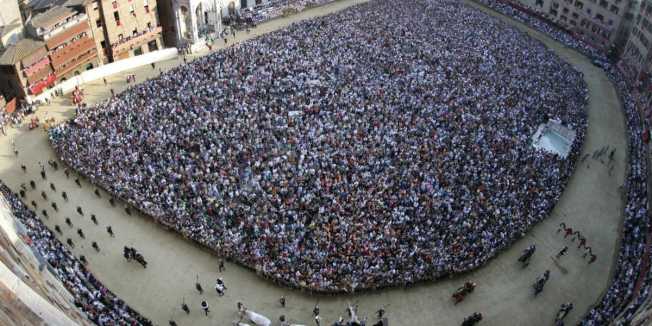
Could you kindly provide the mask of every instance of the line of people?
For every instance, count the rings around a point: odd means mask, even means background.
[[[583,249],[585,253],[581,256],[584,258],[588,257],[588,264],[592,264],[597,260],[597,256],[593,252],[592,247],[587,245],[587,239],[582,235],[580,231],[576,230],[573,230],[573,228],[567,226],[563,221],[559,226],[557,233],[561,233],[563,230],[564,239],[570,238],[572,242],[578,241],[577,249]]]
[[[28,191],[26,184],[21,184],[18,194],[21,198],[25,199]],[[44,165],[41,162],[37,162],[40,168],[40,174],[44,182],[47,179],[47,173]],[[53,160],[48,160],[48,164],[53,170],[58,171],[58,163]],[[96,252],[100,252],[100,247],[96,241],[92,241],[91,246]],[[78,228],[76,232],[81,239],[87,239],[82,229]],[[91,214],[90,219],[95,225],[100,225],[95,214]],[[65,222],[68,227],[72,229],[73,228],[73,224],[70,218],[66,216]],[[55,225],[54,229],[58,234],[63,236],[63,231],[59,225]],[[59,212],[59,207],[56,202],[52,201],[51,206],[55,212]],[[111,226],[107,226],[106,230],[110,237],[115,237]],[[74,241],[70,238],[66,238],[66,242],[71,248],[75,247]],[[41,212],[44,218],[49,219],[49,215],[47,209],[42,209]],[[62,190],[61,195],[65,202],[68,203],[68,196],[66,192]],[[57,189],[54,183],[50,182],[49,184],[50,190],[56,193]],[[49,198],[44,190],[40,194],[44,201],[48,201]],[[36,190],[36,182],[31,179],[29,183],[32,190]],[[77,206],[76,210],[79,215],[84,216],[83,209],[79,206]],[[38,204],[33,199],[30,204],[36,209],[38,209]],[[21,168],[24,173],[27,173],[27,167],[21,164]],[[81,184],[78,177],[75,181],[81,188]],[[95,194],[100,198],[99,190],[95,189]],[[65,173],[67,178],[69,177],[69,173],[66,169]]]
[[[39,217],[31,210],[4,184],[0,182],[0,192],[9,205],[14,216],[26,229],[33,247],[47,262],[54,272],[54,274],[73,295],[75,305],[84,312],[88,319],[99,325],[105,326],[118,324],[131,325],[153,325],[150,321],[131,308],[104,286],[87,270],[83,261],[85,257],[76,258],[54,235],[41,221]]]

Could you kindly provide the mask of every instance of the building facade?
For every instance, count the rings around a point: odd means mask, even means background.
[[[618,65],[619,70],[626,76],[628,84],[634,88],[632,94],[636,105],[640,112],[648,121],[652,120],[652,0],[644,0],[641,5],[633,27]]]
[[[224,12],[228,12],[229,2],[233,8],[235,5],[235,1],[213,0],[169,0],[172,14],[169,18],[174,28],[168,29],[173,32],[172,45],[177,47],[188,46],[194,49],[204,47],[207,40],[218,37],[222,30],[222,17]]]
[[[620,63],[621,70],[633,81],[643,81],[651,70],[652,58],[652,0],[645,0],[641,3],[639,12],[635,19],[635,22],[625,47]]]
[[[615,44],[626,41],[627,35],[625,21],[628,17],[633,0],[512,0],[532,9],[570,32],[576,37],[597,48],[607,52],[611,51]]]
[[[23,37],[23,23],[17,0],[0,0],[0,22],[0,49],[7,47],[15,43]]]
[[[0,11],[0,26],[8,25],[16,23],[21,23],[22,19],[19,8],[18,0],[0,0],[0,8],[3,8]]]
[[[0,56],[0,90],[6,98],[23,98],[29,95],[33,95],[40,94],[44,89],[53,85],[56,80],[44,42],[28,38],[24,38],[6,49]]]
[[[68,6],[55,7],[33,17],[26,26],[29,36],[44,42],[50,63],[57,81],[65,80],[84,71],[98,66],[98,52],[95,45],[95,41],[91,32],[87,15]]]
[[[161,26],[158,13],[157,0],[89,0],[83,2],[91,27],[99,54],[101,62],[106,63],[158,50],[164,48]]]
[[[172,47],[187,47],[194,51],[202,48],[211,41],[220,37],[224,27],[222,22],[224,18],[228,17],[232,18],[241,14],[241,10],[247,8],[264,9],[265,6],[287,6],[296,0],[158,0],[161,8],[161,18],[166,45]]]

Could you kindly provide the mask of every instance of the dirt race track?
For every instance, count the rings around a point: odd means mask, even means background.
[[[599,161],[589,159],[578,167],[551,216],[508,250],[479,270],[454,279],[423,284],[407,289],[394,289],[353,295],[317,296],[276,286],[247,269],[228,263],[224,273],[217,273],[217,257],[178,235],[164,229],[145,216],[127,215],[121,205],[112,208],[104,191],[99,199],[93,192],[95,187],[84,181],[81,188],[74,183],[75,175],[67,179],[61,167],[57,172],[48,168],[47,182],[40,178],[38,164],[54,158],[43,129],[28,131],[26,126],[8,131],[8,136],[0,138],[0,178],[15,191],[22,183],[37,182],[37,191],[28,191],[27,202],[36,201],[41,209],[47,206],[50,218],[44,221],[49,226],[60,225],[65,234],[60,239],[72,238],[76,244],[75,253],[87,256],[90,269],[104,283],[133,307],[160,325],[167,325],[172,318],[180,325],[229,325],[236,317],[236,302],[241,301],[253,310],[264,314],[278,324],[278,316],[284,315],[297,324],[314,325],[311,315],[314,304],[319,302],[324,323],[329,325],[341,315],[345,316],[346,303],[359,303],[361,315],[375,321],[374,312],[384,304],[391,325],[459,325],[464,317],[476,311],[486,316],[481,325],[551,325],[561,303],[571,301],[576,306],[567,319],[568,324],[574,324],[598,299],[607,287],[618,242],[623,206],[619,187],[623,184],[626,158],[625,127],[616,91],[603,72],[592,65],[587,58],[518,23],[500,16],[543,42],[583,73],[590,91],[589,124],[582,156],[606,145],[617,148],[613,173],[609,176],[607,167]],[[108,79],[108,87],[100,81],[83,86],[87,101],[94,102],[107,97],[111,88],[118,91],[125,87],[124,74],[135,73],[138,82],[157,74],[159,68],[166,69],[183,63],[181,59],[158,63],[155,71],[149,66]],[[240,41],[284,26],[294,21],[332,12],[363,1],[343,0],[292,17],[275,20],[261,25],[250,34],[240,33],[234,41]],[[585,234],[598,259],[594,264],[588,265],[577,245],[556,232],[561,221]],[[37,115],[41,118],[69,119],[75,113],[67,97],[40,108]],[[466,279],[479,283],[476,291],[460,304],[454,307],[450,296]],[[122,258],[122,249],[125,245],[136,247],[150,263],[147,270]],[[515,262],[521,251],[531,243],[537,244],[537,251],[530,266],[523,269]],[[534,299],[530,285],[546,269],[551,270],[551,278],[542,294]],[[213,288],[214,280],[222,275],[228,288],[225,297],[218,297]],[[42,190],[61,207],[55,213],[40,196]],[[204,299],[208,301],[211,311],[208,317],[199,311],[199,303]],[[569,254],[557,261],[553,255],[565,245],[570,247]],[[197,276],[204,287],[205,293],[200,296],[193,287]],[[189,304],[191,312],[187,316],[180,308],[182,300]],[[287,299],[287,308],[281,308],[277,300],[284,294]],[[97,254],[90,246],[91,241],[97,241],[102,251]],[[116,238],[109,237],[104,228],[112,225]],[[83,228],[87,240],[78,238],[76,228]],[[63,221],[67,217],[71,218],[75,229],[68,228]],[[95,214],[99,221],[99,227],[90,222],[90,214]],[[70,199],[66,204],[61,197],[60,191],[66,191]],[[84,209],[85,217],[78,215],[75,210],[78,205]],[[56,184],[58,195],[50,190],[49,182]],[[20,153],[16,158],[13,153],[13,141]],[[20,170],[21,163],[27,166],[27,174]],[[220,40],[217,49],[225,46]]]

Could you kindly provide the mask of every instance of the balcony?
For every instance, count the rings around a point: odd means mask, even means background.
[[[27,77],[27,80],[28,84],[33,84],[38,81],[41,80],[52,73],[52,68],[48,65],[46,66],[45,66],[41,69],[33,74]]]
[[[90,50],[82,55],[71,60],[64,65],[59,67],[55,69],[55,73],[58,78],[63,77],[71,71],[78,68],[79,66],[84,64],[97,57],[97,52],[94,50]]]
[[[52,73],[48,75],[48,76],[41,80],[29,85],[28,87],[29,93],[33,95],[37,95],[41,93],[44,89],[51,86],[55,83],[56,79],[56,76]]]
[[[38,36],[42,36],[44,41],[46,41],[53,37],[57,34],[69,28],[82,22],[86,22],[88,17],[85,13],[81,13],[70,18],[67,22],[62,25],[55,28],[40,35]]]
[[[85,37],[73,42],[67,46],[52,53],[50,53],[50,57],[53,67],[57,70],[60,66],[65,64],[81,54],[85,53],[90,50],[96,52],[95,48],[95,44],[92,38],[86,37]]]
[[[30,66],[40,61],[45,57],[47,56],[47,51],[44,47],[40,47],[34,51],[29,55],[25,57],[21,60],[21,66],[25,68]]]
[[[49,57],[45,56],[39,61],[29,66],[22,69],[23,74],[25,77],[29,77],[37,73],[42,70],[47,66],[49,66],[50,62]]]
[[[137,35],[123,38],[123,40],[112,44],[111,45],[113,56],[116,56],[120,54],[130,50],[137,46],[151,41],[156,39],[160,36],[162,29],[159,25],[158,27],[152,28],[151,30],[142,32]]]
[[[78,35],[85,32],[90,35],[90,29],[87,23],[82,23],[84,24],[80,24],[72,26],[66,30],[62,30],[62,32],[53,37],[46,41],[46,45],[49,51],[68,41]]]

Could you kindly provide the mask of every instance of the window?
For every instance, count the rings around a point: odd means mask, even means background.
[[[595,19],[602,22],[604,18],[605,17],[601,14],[596,14],[595,17]]]
[[[122,41],[123,37],[124,39],[123,34],[119,34],[118,37],[119,41]]]
[[[101,28],[102,27],[102,23],[101,19],[97,19],[96,22],[96,26],[97,28]]]
[[[137,29],[135,29],[132,31],[132,35],[135,36],[138,34]]]
[[[131,15],[136,16],[135,7],[133,4],[130,4],[129,8],[130,12],[130,14],[133,14]]]
[[[119,14],[116,10],[113,14],[114,14],[114,18],[116,22],[116,25],[120,26],[121,25],[120,20]]]
[[[101,46],[102,49],[106,49],[106,42],[107,41],[103,40],[100,42]]]
[[[148,42],[148,48],[149,52],[150,52],[158,50],[158,46],[156,40],[151,40],[153,41]]]
[[[147,24],[147,28],[150,32],[152,29],[152,24],[153,23],[149,22]]]
[[[139,48],[134,49],[134,56],[137,56],[143,54],[142,47],[137,47]]]

